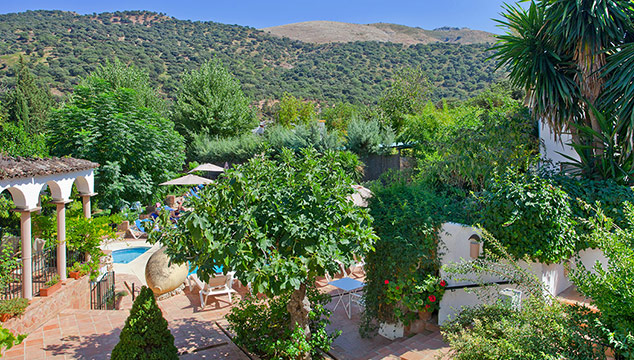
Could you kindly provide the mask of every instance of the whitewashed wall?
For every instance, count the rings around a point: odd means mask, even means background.
[[[578,160],[579,158],[577,154],[572,147],[566,144],[570,143],[572,139],[571,134],[562,134],[561,139],[556,141],[549,125],[542,122],[539,128],[539,135],[541,144],[540,151],[541,158],[545,160],[551,160],[556,167],[559,168],[559,163],[563,162],[567,162],[571,161],[560,154],[564,154],[572,157]]]
[[[450,279],[442,267],[447,264],[471,261],[470,250],[471,239],[473,235],[481,236],[479,230],[469,226],[453,223],[444,223],[439,232],[441,263],[440,276],[448,281],[448,286],[461,286],[481,283],[502,281],[502,278],[491,276],[476,279],[474,275],[470,280],[468,275],[462,276],[460,281]],[[532,273],[543,282],[547,291],[555,297],[573,284],[566,276],[563,264],[553,264],[549,265],[533,262],[529,263],[522,261],[518,264],[524,269]],[[459,313],[464,306],[473,306],[483,303],[474,293],[463,289],[447,291],[440,302],[439,319],[439,324],[442,324]],[[590,270],[598,260],[604,266],[608,263],[601,250],[589,249],[579,253],[579,260]],[[480,255],[482,252],[482,246],[480,246]]]

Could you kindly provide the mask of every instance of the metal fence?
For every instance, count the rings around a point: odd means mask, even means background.
[[[57,270],[56,258],[57,252],[55,247],[48,247],[36,252],[32,256],[32,273],[33,295],[39,294],[40,289],[46,287],[46,283],[54,277],[58,273]]]
[[[57,251],[54,246],[45,248],[32,254],[32,292],[34,296],[38,295],[41,288],[45,287],[45,283],[52,279],[58,273],[57,268]],[[22,274],[23,268],[22,266],[21,253],[15,254],[17,262],[17,266],[11,273],[4,287],[0,293],[0,300],[18,298],[22,296]],[[87,258],[85,252],[67,251],[66,267],[72,266],[75,262],[84,263]]]
[[[115,274],[113,270],[112,272],[107,272],[99,279],[95,282],[91,282],[91,309],[96,310],[114,310],[116,305],[115,286]]]

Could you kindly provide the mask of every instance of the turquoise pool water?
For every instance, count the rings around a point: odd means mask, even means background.
[[[223,266],[214,266],[214,271],[217,273],[222,273],[223,271]],[[197,272],[198,268],[197,265],[195,268],[191,268],[190,266],[190,270],[188,274],[189,275],[190,275]]]
[[[131,247],[133,248],[128,248],[116,250],[112,251],[113,263],[125,264],[129,263],[144,253],[152,247]]]

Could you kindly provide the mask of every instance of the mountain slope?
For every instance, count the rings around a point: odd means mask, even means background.
[[[174,98],[182,72],[197,68],[208,59],[217,58],[240,80],[246,93],[255,100],[280,98],[284,92],[311,99],[330,102],[345,101],[356,103],[374,103],[390,82],[395,71],[402,67],[422,67],[436,87],[432,98],[451,97],[464,99],[505,74],[493,72],[496,63],[486,61],[488,45],[477,44],[471,45],[436,43],[407,46],[388,42],[368,42],[313,44],[274,36],[253,28],[209,22],[184,21],[152,12],[136,11],[82,15],[59,11],[30,11],[22,13],[0,15],[0,90],[12,84],[15,64],[22,55],[35,74],[48,84],[56,95],[68,94],[77,82],[101,64],[116,58],[144,69],[149,73],[151,81],[169,98]]]
[[[407,45],[422,44],[428,44],[437,42],[467,44],[493,43],[495,39],[493,34],[481,31],[464,28],[442,28],[434,30],[429,30],[401,25],[385,23],[365,24],[357,24],[329,21],[311,21],[264,28],[262,30],[273,35],[310,43],[320,44],[337,42],[342,43],[360,41],[368,41],[391,42]]]

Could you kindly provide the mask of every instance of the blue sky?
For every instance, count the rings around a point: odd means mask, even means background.
[[[365,0],[315,0],[311,1],[299,0],[236,0],[226,1],[210,0],[206,1],[124,0],[90,1],[81,0],[1,0],[0,5],[0,13],[22,12],[27,10],[50,9],[73,11],[81,14],[107,12],[122,10],[147,10],[165,13],[180,19],[211,21],[249,26],[259,28],[312,20],[326,20],[359,23],[388,22],[431,29],[443,26],[465,27],[499,33],[501,32],[490,18],[498,18],[503,0]]]

